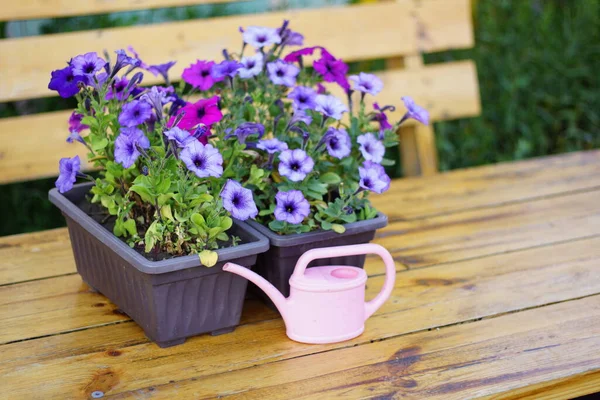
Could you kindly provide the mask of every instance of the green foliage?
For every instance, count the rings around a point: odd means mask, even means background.
[[[441,169],[450,169],[600,147],[600,29],[600,2],[593,0],[564,1],[560,0],[537,0],[519,1],[497,0],[477,2],[475,18],[476,48],[466,51],[429,55],[426,62],[435,62],[466,58],[474,59],[477,64],[483,111],[480,118],[438,123],[435,128]]]

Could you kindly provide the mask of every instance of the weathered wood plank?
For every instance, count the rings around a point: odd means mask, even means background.
[[[338,57],[350,60],[382,58],[425,51],[437,51],[453,48],[467,48],[473,46],[473,34],[468,0],[401,0],[397,2],[386,2],[351,6],[289,11],[215,18],[141,26],[49,35],[38,37],[7,39],[0,42],[0,101],[11,101],[35,97],[54,96],[53,92],[47,89],[51,69],[61,68],[74,55],[91,51],[101,52],[105,49],[110,51],[132,45],[150,65],[175,59],[179,62],[172,69],[171,77],[179,77],[184,68],[197,59],[222,59],[221,50],[225,48],[235,51],[241,47],[241,36],[238,31],[239,26],[259,25],[276,27],[281,25],[283,19],[290,19],[293,29],[305,34],[307,46],[321,45],[329,49]],[[157,78],[148,73],[145,79],[146,84],[158,82]],[[438,93],[437,98],[444,98],[445,93]],[[362,29],[351,29],[358,26]]]
[[[117,322],[130,321],[129,317],[121,312],[118,307],[101,294],[93,291],[82,281],[80,275],[69,275],[54,278],[0,287],[0,326],[4,326],[0,333],[0,344],[15,341],[100,326]],[[251,300],[244,306],[252,312],[246,314],[241,323],[246,323],[250,321],[263,320],[276,317],[276,313],[263,305],[257,300]]]
[[[310,398],[360,398],[457,399],[474,398],[534,384],[540,387],[562,377],[600,370],[600,298],[596,296],[468,324],[415,334],[336,351],[333,355],[327,352],[214,376],[159,386],[127,394],[116,398],[132,398],[151,394],[153,399],[193,396],[198,399],[226,396],[233,398],[305,399]],[[589,389],[599,390],[599,385]]]
[[[206,4],[211,4],[228,2],[232,2],[237,0],[126,0],[114,1],[92,0],[26,0],[15,2],[6,2],[0,10],[0,21],[74,16],[129,11]]]
[[[404,220],[426,217],[458,211],[486,207],[493,207],[507,203],[522,201],[574,191],[600,187],[600,150],[578,152],[509,163],[490,165],[448,172],[429,177],[407,178],[394,181],[389,191],[384,195],[371,197],[375,206],[386,213],[391,220]]]
[[[413,268],[466,259],[576,239],[600,234],[600,190],[567,195],[527,202],[463,212],[417,220],[395,222],[378,231],[376,241],[390,251],[396,261]],[[379,265],[380,270],[369,269],[370,274],[384,273],[385,269]]]
[[[398,274],[396,287],[390,300],[367,323],[367,330],[361,337],[346,343],[318,346],[295,343],[285,338],[282,320],[276,319],[241,326],[234,333],[217,337],[202,336],[190,339],[185,345],[160,350],[153,344],[144,342],[141,332],[128,323],[5,345],[0,353],[0,373],[13,398],[43,386],[46,398],[81,397],[93,390],[100,390],[111,395],[131,391],[134,396],[139,389],[168,385],[170,396],[176,396],[179,389],[192,385],[191,391],[183,392],[190,397],[195,392],[206,394],[209,386],[217,390],[234,391],[231,385],[242,385],[237,390],[245,390],[262,385],[255,377],[260,376],[270,382],[271,372],[257,375],[246,381],[238,380],[235,375],[222,373],[291,358],[308,359],[313,357],[300,357],[323,351],[341,348],[418,331],[588,295],[600,293],[600,282],[594,278],[600,258],[600,238],[596,238],[469,261],[410,271]],[[383,277],[376,277],[369,280],[367,297],[373,297],[383,283]],[[360,365],[367,363],[364,358],[371,354],[369,346],[358,346],[363,348]],[[496,327],[497,335],[509,335],[510,328],[502,332]],[[208,376],[208,382],[221,382],[212,386],[201,379]],[[37,376],[36,381],[26,380],[25,376]],[[99,337],[105,338],[107,345],[103,348]],[[326,355],[331,359],[339,358],[330,352]],[[223,379],[230,380],[230,385],[222,385]],[[317,363],[330,364],[318,358]],[[550,281],[553,291],[547,290]],[[274,369],[282,363],[273,363]],[[204,383],[194,387],[196,381]]]
[[[67,274],[76,272],[68,233],[66,229],[60,228],[46,231],[4,237],[0,237],[0,286],[7,284]]]
[[[86,159],[87,150],[80,143],[67,143],[69,110],[25,116],[0,119],[0,184],[11,182],[57,175],[59,159],[63,157],[71,157],[78,154],[82,160]],[[417,71],[385,71],[379,74],[386,86],[377,99],[381,104],[400,104],[400,94],[410,94],[421,104],[427,104],[433,121],[478,115],[480,111],[475,65],[469,61],[429,66]],[[405,111],[404,107],[398,107],[396,112],[390,114],[390,118],[400,119]],[[42,141],[45,145],[45,152],[39,152],[39,145]],[[437,93],[447,93],[443,96],[432,96]],[[18,142],[11,139],[15,137],[23,138]],[[368,96],[367,101],[370,107],[372,99]]]

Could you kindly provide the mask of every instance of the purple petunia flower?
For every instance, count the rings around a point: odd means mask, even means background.
[[[73,70],[69,65],[63,69],[52,71],[51,75],[51,79],[48,86],[49,89],[57,91],[61,97],[66,98],[71,97],[80,92],[79,83],[87,84],[87,78],[83,76],[78,76],[74,75]]]
[[[294,65],[286,63],[280,60],[275,61],[267,64],[267,68],[271,82],[278,85],[284,85],[290,87],[294,86],[296,83],[296,78],[300,71],[300,69]]]
[[[226,77],[233,78],[237,74],[239,69],[243,67],[243,65],[236,61],[225,60],[218,64],[214,64],[211,68],[211,75],[214,80],[222,80]]]
[[[122,101],[128,98],[131,93],[133,87],[128,87],[129,82],[128,78],[124,76],[120,77],[116,76],[113,82],[109,87],[105,98],[108,100],[115,99]],[[127,88],[127,91],[124,90]]]
[[[199,89],[203,91],[208,90],[213,86],[215,82],[222,80],[222,78],[215,80],[211,74],[211,69],[215,63],[212,61],[206,61],[198,60],[196,63],[192,64],[182,72],[182,79],[194,87]]]
[[[81,168],[81,164],[79,156],[76,156],[72,158],[64,158],[60,159],[59,164],[59,176],[55,183],[56,189],[57,187],[60,193],[64,193],[72,189],[74,183],[75,183],[77,175]]]
[[[279,157],[279,165],[278,170],[280,175],[286,177],[292,181],[296,182],[304,180],[307,175],[313,170],[314,162],[310,156],[308,156],[306,152],[300,149],[296,149],[294,150],[284,150]]]
[[[387,116],[385,113],[386,109],[391,109],[391,111],[395,111],[395,107],[391,106],[387,106],[382,108],[377,103],[373,103],[373,107],[377,112],[373,118],[373,120],[379,122],[380,126],[380,139],[383,139],[382,135],[384,130],[392,129],[393,127],[389,122]]]
[[[287,97],[293,100],[293,105],[296,110],[315,109],[316,105],[316,101],[317,94],[315,90],[311,88],[302,86],[296,86],[288,95]]]
[[[350,155],[351,149],[351,141],[350,137],[345,129],[337,129],[330,127],[326,134],[325,142],[329,155],[338,159],[342,159]]]
[[[173,93],[174,95],[174,89],[170,87],[153,86],[153,87],[146,91],[139,99],[151,105],[155,109],[156,120],[162,120],[163,114],[163,109],[165,105],[174,100]],[[153,117],[152,113],[150,117]]]
[[[323,50],[322,57],[318,60],[316,60],[313,64],[315,71],[322,75],[324,80],[328,82],[336,82],[341,77],[345,77],[348,70],[348,65],[344,63],[341,59],[337,59],[327,52]]]
[[[274,213],[275,218],[280,221],[284,221],[293,224],[300,224],[310,213],[310,205],[300,190],[291,190],[286,192],[280,191],[276,194],[276,207]]]
[[[297,32],[293,31],[289,29],[285,29],[282,33],[281,28],[278,28],[278,32],[282,38],[282,44],[286,46],[302,46],[304,43],[304,36]]]
[[[352,75],[347,78],[353,83],[353,90],[359,91],[363,93],[367,93],[376,96],[383,88],[383,82],[375,75],[361,72],[357,75]]]
[[[258,143],[257,148],[265,151],[269,154],[274,154],[288,149],[287,143],[283,142],[275,138],[270,139],[260,140]]]
[[[120,49],[115,51],[117,58],[114,70],[118,70],[127,65],[134,67],[139,67],[143,63],[137,57],[137,53],[135,57],[132,57],[127,54],[124,49]]]
[[[238,75],[239,73],[240,78],[245,79],[251,78],[260,74],[263,68],[264,63],[263,59],[263,55],[260,53],[258,53],[253,56],[247,56],[242,58],[241,61],[242,66],[239,70]]]
[[[156,65],[152,65],[147,67],[147,71],[151,72],[154,76],[156,76],[161,75],[167,84],[169,83],[168,73],[169,69],[175,65],[177,61],[172,61],[165,63]]]
[[[224,208],[231,213],[232,217],[243,221],[257,216],[258,210],[253,198],[252,191],[243,187],[241,184],[233,180],[229,179],[222,189],[221,195]]]
[[[244,122],[237,127],[233,133],[228,133],[225,137],[226,140],[234,136],[236,136],[240,144],[245,144],[248,137],[252,135],[257,135],[257,140],[262,138],[263,134],[264,136],[265,128],[261,123]]]
[[[98,56],[96,52],[90,52],[83,55],[79,55],[72,59],[70,63],[73,69],[73,73],[77,76],[86,76],[90,79],[106,65],[106,61]]]
[[[284,61],[287,62],[299,62],[303,55],[304,56],[312,55],[316,49],[321,49],[323,52],[324,48],[319,46],[315,46],[313,47],[309,47],[298,50],[290,53],[284,57]]]
[[[131,101],[131,102],[124,104],[121,112],[118,119],[120,125],[127,127],[134,127],[139,125],[145,122],[150,118],[152,113],[152,109],[150,105],[146,102],[135,100]]]
[[[400,122],[402,122],[407,119],[411,118],[417,120],[425,125],[429,125],[429,112],[422,107],[417,105],[411,97],[405,95],[402,99],[408,111],[403,117]]]
[[[359,186],[363,189],[371,191],[380,194],[388,190],[390,186],[391,178],[385,173],[385,169],[379,164],[369,161],[365,161],[362,167],[359,167],[359,173],[360,177]]]
[[[149,68],[148,64],[144,62],[134,48],[131,45],[126,49],[133,54],[134,58],[140,61],[139,67],[140,67],[147,70]]]
[[[281,43],[281,37],[278,33],[277,29],[273,28],[253,26],[250,26],[245,29],[242,34],[244,42],[258,49],[271,45]]]
[[[164,132],[165,135],[169,140],[173,140],[178,147],[183,148],[196,139],[195,137],[191,135],[188,131],[181,129],[177,127],[172,127],[174,128],[169,129]]]
[[[375,137],[372,133],[368,133],[358,136],[357,141],[360,145],[360,150],[364,158],[368,161],[372,161],[376,163],[380,163],[383,159],[385,152],[385,148],[382,142]]]
[[[78,133],[85,129],[89,128],[89,126],[87,125],[82,124],[81,122],[84,116],[80,114],[75,111],[73,111],[70,117],[68,122],[69,124],[69,131]]]
[[[135,162],[141,154],[138,148],[146,149],[150,147],[150,143],[148,139],[140,129],[133,127],[123,128],[122,127],[121,132],[115,141],[114,160],[125,168],[130,168]]]
[[[304,110],[296,110],[293,115],[289,123],[289,127],[300,122],[301,122],[305,123],[309,127],[313,120],[311,116],[307,114]]]
[[[78,132],[74,131],[72,131],[69,135],[66,140],[68,143],[72,143],[76,141],[85,145],[87,145],[86,144],[83,138]]]
[[[214,96],[208,99],[201,99],[195,103],[189,103],[180,109],[177,114],[185,113],[178,125],[181,129],[194,129],[199,124],[211,125],[220,121],[223,116],[218,106],[219,96]],[[171,123],[174,119],[173,117],[169,122]]]
[[[208,177],[219,177],[223,174],[223,169],[222,165],[223,161],[222,157],[218,150],[209,144],[205,145],[197,141],[194,141],[190,143],[181,151],[180,158],[185,164],[189,170],[195,173],[195,175],[201,178]]]
[[[347,106],[341,101],[333,95],[316,95],[316,106],[315,110],[321,113],[326,116],[337,120],[341,120],[343,112],[348,112]]]

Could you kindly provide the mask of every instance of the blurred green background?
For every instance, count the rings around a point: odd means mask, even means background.
[[[468,50],[429,54],[424,57],[427,63],[472,58],[477,64],[483,111],[481,117],[434,124],[441,170],[445,170],[600,147],[600,0],[473,0],[476,47]],[[0,23],[0,37],[12,37],[188,19],[288,8],[311,7],[343,3],[344,1],[302,1],[290,2],[260,0],[236,4],[208,5],[107,15],[9,23]],[[42,230],[65,225],[62,216],[47,200],[47,192],[53,185],[54,179],[0,186],[0,203],[3,209],[0,235]],[[0,104],[0,117],[70,108],[74,105],[68,100],[54,98],[40,100]],[[374,62],[360,65],[375,69],[382,63]]]

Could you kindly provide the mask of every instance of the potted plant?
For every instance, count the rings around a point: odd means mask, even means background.
[[[244,182],[246,187],[252,189],[259,212],[257,218],[249,223],[270,239],[270,251],[259,255],[256,270],[286,296],[289,292],[289,278],[299,256],[310,248],[370,242],[377,229],[386,225],[387,217],[374,209],[369,200],[370,193],[383,193],[389,188],[390,180],[383,167],[394,162],[384,158],[386,147],[397,145],[397,127],[410,118],[428,124],[428,112],[417,105],[408,97],[402,98],[408,110],[402,119],[394,124],[389,123],[386,113],[395,107],[374,105],[370,108],[364,100],[369,96],[375,96],[382,90],[383,82],[373,74],[362,73],[348,76],[349,66],[322,47],[310,47],[288,52],[289,47],[303,45],[302,35],[290,29],[287,20],[280,28],[255,27],[240,28],[242,40],[240,53],[223,51],[223,61],[199,60],[184,70],[182,79],[206,97],[219,94],[224,117],[213,129],[213,134],[226,145],[233,180]],[[312,265],[343,264],[363,267],[364,255],[320,260]],[[309,56],[315,60],[310,68],[307,63]],[[344,101],[332,94],[337,91],[343,96]]]
[[[254,265],[258,254],[268,249],[268,240],[242,221],[254,217],[259,213],[251,193],[229,172],[233,166],[225,142],[211,139],[210,126],[222,119],[217,96],[189,103],[168,83],[168,70],[174,63],[151,66],[142,62],[137,54],[118,50],[114,62],[93,53],[75,56],[64,69],[53,71],[49,87],[64,97],[77,97],[77,107],[70,119],[70,135],[66,141],[83,144],[88,149],[88,160],[98,171],[92,176],[82,173],[80,157],[60,159],[60,175],[48,197],[66,216],[77,268],[84,281],[110,299],[141,326],[148,337],[163,347],[182,343],[186,337],[205,332],[216,334],[231,331],[239,322],[247,284],[245,279],[222,271],[222,267],[228,260],[247,267]],[[142,87],[142,70],[162,75],[166,85]],[[78,177],[88,179],[89,183],[73,185]]]

